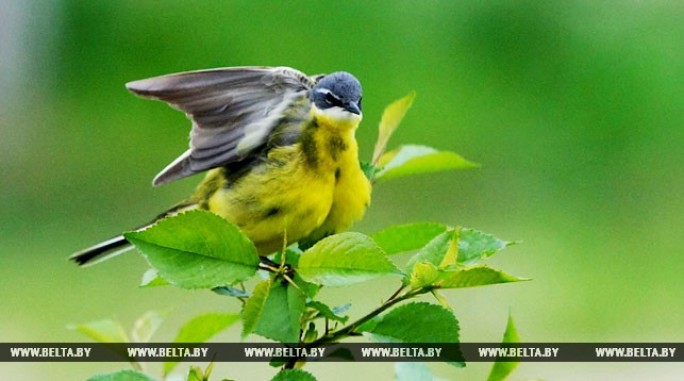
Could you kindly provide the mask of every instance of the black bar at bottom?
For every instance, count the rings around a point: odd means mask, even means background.
[[[539,362],[684,362],[684,343],[520,343],[512,344],[490,343],[342,343],[328,344],[313,348],[300,348],[277,343],[57,343],[0,343],[0,362],[125,362],[134,360],[140,362],[192,361],[203,362],[211,361],[222,362],[262,362],[299,360],[333,362],[481,362],[504,361]]]

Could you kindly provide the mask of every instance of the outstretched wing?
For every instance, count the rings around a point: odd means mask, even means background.
[[[190,148],[158,174],[153,181],[153,185],[159,185],[200,172],[241,160],[265,143],[286,109],[296,100],[306,96],[315,83],[313,79],[294,69],[285,67],[236,67],[179,73],[131,82],[126,85],[129,90],[142,97],[162,100],[185,113],[193,121],[190,136]]]

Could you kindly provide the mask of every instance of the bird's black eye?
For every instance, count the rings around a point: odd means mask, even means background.
[[[337,105],[341,102],[331,93],[326,93],[324,98],[326,102],[327,103],[331,105]]]

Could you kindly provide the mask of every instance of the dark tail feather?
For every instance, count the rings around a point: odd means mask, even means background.
[[[68,258],[81,266],[89,266],[111,258],[129,250],[133,247],[121,234],[108,240],[95,245],[76,253]],[[197,202],[187,201],[179,204],[159,215],[149,223],[132,230],[137,231],[142,230],[152,225],[159,220],[164,218],[184,211],[198,208]]]
[[[121,235],[115,237],[83,250],[72,255],[69,259],[81,266],[91,265],[118,255],[130,249],[132,247],[127,240]]]

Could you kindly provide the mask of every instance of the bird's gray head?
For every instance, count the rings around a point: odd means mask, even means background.
[[[336,72],[327,75],[320,79],[313,89],[311,95],[311,99],[318,109],[324,110],[336,107],[354,114],[361,115],[361,110],[362,90],[360,82],[352,75],[346,72]]]

